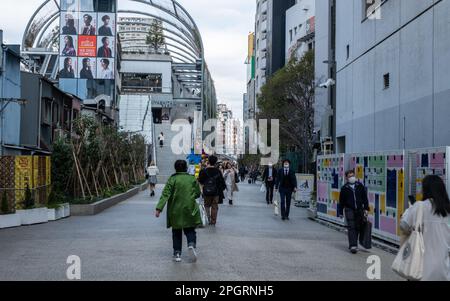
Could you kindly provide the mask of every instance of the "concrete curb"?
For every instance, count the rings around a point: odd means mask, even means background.
[[[70,207],[70,211],[72,216],[91,216],[96,215],[138,194],[142,191],[146,189],[147,185],[148,184],[144,183],[131,189],[125,193],[117,195],[107,199],[102,200],[92,204],[81,205],[71,204]]]
[[[399,247],[382,241],[375,238],[373,238],[372,241],[372,246],[392,254],[396,256],[399,250]],[[347,233],[347,229],[344,227],[316,218],[309,218],[312,220],[322,225],[332,229],[343,233]]]

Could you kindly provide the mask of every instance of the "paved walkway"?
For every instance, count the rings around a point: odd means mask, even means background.
[[[258,280],[262,281],[307,280],[366,280],[367,259],[371,254],[380,256],[382,263],[382,280],[399,280],[390,269],[394,256],[376,248],[369,253],[348,254],[345,234],[333,230],[307,219],[305,210],[293,207],[290,222],[283,222],[273,215],[273,209],[264,204],[263,196],[256,185],[240,184],[240,192],[233,207],[221,205],[217,228],[198,229],[199,262],[195,264],[184,263],[176,264],[172,262],[172,252],[171,231],[165,228],[166,218],[156,219],[153,214],[157,199],[150,199],[147,191],[94,217],[72,217],[66,220],[28,227],[0,230],[0,280],[66,280],[67,256],[78,255],[82,262],[82,280],[167,280],[182,281],[201,280],[221,281]]]

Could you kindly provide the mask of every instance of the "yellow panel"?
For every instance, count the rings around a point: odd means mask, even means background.
[[[328,211],[328,215],[333,217],[337,217],[337,213],[334,211]]]
[[[23,203],[25,194],[25,190],[28,186],[31,190],[32,186],[32,179],[33,175],[32,164],[32,156],[15,156],[15,186],[16,192],[15,190],[16,202],[16,209],[20,209],[23,208]]]
[[[364,177],[363,171],[363,167],[360,165],[358,165],[356,169],[356,177],[359,179],[363,179]]]
[[[385,213],[386,215],[386,196],[387,195],[383,194],[381,195],[380,196],[381,205],[381,209],[384,215]]]
[[[401,218],[404,212],[405,202],[405,195],[404,191],[405,187],[405,177],[404,170],[401,170],[398,174],[398,199],[397,206],[398,210],[397,215],[397,235],[401,234],[400,226]]]
[[[339,191],[332,191],[332,195],[331,196],[333,201],[339,201],[340,193]]]

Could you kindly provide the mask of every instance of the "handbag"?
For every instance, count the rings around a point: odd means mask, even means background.
[[[405,244],[401,247],[399,252],[393,263],[392,267],[393,271],[403,278],[414,281],[420,281],[423,276],[423,269],[425,248],[423,234],[423,219],[424,212],[423,204],[420,204],[417,210],[416,220],[411,233]]]
[[[260,191],[261,193],[265,193],[266,191],[266,187],[264,183],[261,185]]]
[[[207,214],[206,215],[206,210],[204,206],[203,202],[200,202],[199,206],[200,216],[201,216],[202,224],[200,228],[204,228],[209,224],[209,220]]]
[[[274,215],[277,216],[279,215],[279,210],[280,198],[278,192],[277,195],[274,201]]]
[[[364,221],[362,224],[362,227],[359,239],[360,244],[366,249],[371,249],[372,247],[372,224],[365,216]]]

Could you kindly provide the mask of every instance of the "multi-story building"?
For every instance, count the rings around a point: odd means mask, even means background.
[[[257,0],[257,8],[255,24],[255,48],[256,70],[255,84],[256,94],[260,93],[262,87],[266,82],[268,78],[285,65],[285,46],[286,11],[295,4],[295,0]]]
[[[286,11],[286,54],[286,63],[293,58],[298,58],[302,57],[304,53],[314,48],[315,38],[315,0],[296,0],[296,4]]]
[[[217,114],[216,143],[216,151],[218,154],[231,155],[236,155],[241,154],[243,146],[242,147],[243,137],[240,120],[234,119],[232,111],[228,108],[226,104],[219,104]]]
[[[448,100],[450,96],[450,39],[448,33],[450,29],[450,1],[428,1],[418,0],[386,1],[376,4],[380,1],[352,0],[354,1],[336,1],[336,14],[337,112],[337,152],[363,152],[398,149],[409,149],[450,145],[450,104]]]

